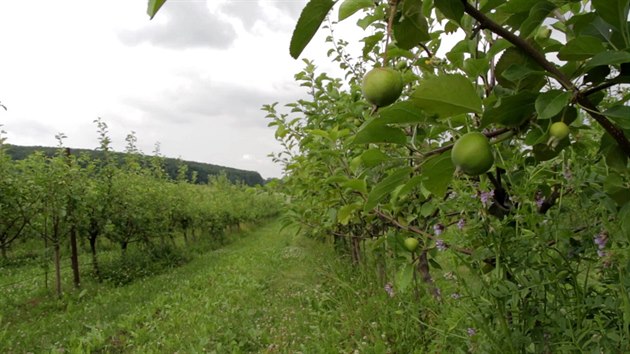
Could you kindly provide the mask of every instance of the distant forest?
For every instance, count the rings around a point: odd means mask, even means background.
[[[197,173],[197,178],[196,183],[200,184],[204,184],[208,182],[208,176],[215,176],[224,173],[229,180],[235,183],[241,182],[251,186],[258,185],[262,185],[266,182],[259,173],[255,171],[242,170],[204,163],[194,162],[171,158],[164,158],[164,169],[171,178],[175,179],[177,175],[178,167],[183,164],[188,166],[187,175],[189,182],[192,178],[193,171]],[[59,148],[52,147],[30,146],[21,146],[6,144],[5,146],[7,154],[15,160],[19,160],[23,159],[37,151],[41,151],[48,156],[53,156]],[[70,148],[72,154],[87,154],[94,158],[102,158],[103,151],[84,149],[74,149]],[[112,153],[122,165],[124,159],[124,153],[112,152]],[[142,162],[148,164],[152,156],[142,156]]]

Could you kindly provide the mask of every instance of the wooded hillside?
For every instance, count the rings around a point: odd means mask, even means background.
[[[262,185],[266,182],[259,173],[255,171],[248,171],[205,163],[189,161],[185,161],[173,158],[164,158],[164,169],[168,173],[169,177],[174,179],[177,175],[178,167],[183,164],[188,166],[187,178],[190,181],[194,172],[197,174],[196,183],[201,184],[205,184],[208,180],[208,176],[213,176],[225,173],[228,179],[233,182],[240,181],[248,185],[253,186],[258,184]],[[42,151],[48,156],[53,156],[58,148],[53,147],[31,146],[21,146],[6,144],[6,153],[14,160],[21,160],[25,158],[36,151]],[[86,154],[97,158],[102,156],[102,152],[97,150],[83,149],[71,149],[72,153],[77,155]],[[115,158],[122,163],[124,160],[124,153],[114,153]],[[142,160],[144,164],[148,164],[152,156],[143,156]]]

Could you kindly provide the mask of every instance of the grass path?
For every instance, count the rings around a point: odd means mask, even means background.
[[[384,301],[354,291],[343,275],[345,264],[338,261],[330,247],[279,230],[278,223],[273,222],[238,237],[236,241],[221,249],[197,257],[188,264],[164,274],[141,280],[120,288],[95,286],[62,301],[47,301],[22,310],[13,318],[0,319],[0,352],[46,352],[60,349],[72,352],[196,353],[201,352],[232,353],[285,353],[290,352],[317,353],[350,352],[358,348],[363,353],[381,353],[386,351],[387,343],[380,333],[370,308],[360,305],[366,301]]]

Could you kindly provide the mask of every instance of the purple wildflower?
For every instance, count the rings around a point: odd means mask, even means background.
[[[469,336],[474,336],[476,334],[476,330],[473,328],[469,328],[468,327],[467,332]]]
[[[391,283],[387,283],[384,287],[384,289],[390,297],[394,297],[395,295],[393,288]]]
[[[594,237],[594,242],[598,247],[600,250],[604,248],[605,248],[606,245],[608,240],[608,236],[606,231],[603,231]]]
[[[535,197],[535,201],[538,208],[541,208],[545,200],[545,198],[542,194],[542,192],[538,191],[537,190]]]
[[[459,222],[458,220],[457,226],[459,230],[463,230],[463,229],[465,225],[465,220],[464,218],[460,218]]]
[[[566,166],[563,172],[564,178],[568,180],[572,179],[572,173],[568,166]]]
[[[439,251],[445,251],[447,249],[447,245],[445,243],[442,239],[436,239],[436,246]]]
[[[481,192],[480,195],[480,199],[482,203],[484,206],[488,206],[489,202],[489,201],[493,196],[494,198],[494,190],[492,190],[488,192]]]
[[[446,227],[442,224],[438,223],[439,224],[434,225],[434,232],[436,236],[440,236],[443,232],[445,228]]]
[[[607,244],[608,240],[608,233],[604,230],[597,235],[593,239],[598,248],[597,253],[599,257],[603,257],[607,255],[606,251],[604,250]]]

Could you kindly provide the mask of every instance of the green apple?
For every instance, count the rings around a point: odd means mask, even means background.
[[[401,73],[392,68],[381,68],[383,67],[370,70],[364,77],[362,83],[362,91],[365,98],[371,103],[379,107],[388,106],[397,100],[401,95],[403,87],[403,82]]]
[[[453,147],[451,156],[453,164],[462,171],[467,174],[473,176],[480,175],[488,171],[494,163],[494,159],[488,138],[480,132],[471,132],[463,135],[460,139],[456,141]]]
[[[409,237],[404,240],[404,242],[405,248],[410,252],[414,252],[417,248],[419,244],[419,240],[413,237]]]
[[[550,126],[549,133],[550,135],[559,141],[564,139],[568,136],[570,131],[568,125],[563,122],[555,122]]]

